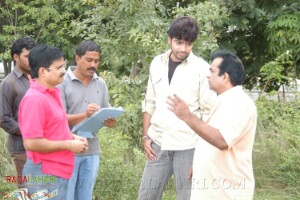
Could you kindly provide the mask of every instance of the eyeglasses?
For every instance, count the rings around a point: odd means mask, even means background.
[[[47,71],[51,71],[49,70],[54,69],[61,71],[59,72],[64,72],[66,70],[67,66],[67,62],[64,62],[64,64],[56,68],[50,68],[52,67],[47,68]]]

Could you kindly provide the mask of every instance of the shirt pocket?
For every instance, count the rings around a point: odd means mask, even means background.
[[[157,76],[159,77],[152,77],[152,84],[154,91],[155,95],[158,96],[162,95],[164,93],[165,89],[164,90],[165,86],[166,85],[164,85],[162,76]]]

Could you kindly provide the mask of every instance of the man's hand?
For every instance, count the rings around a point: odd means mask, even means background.
[[[184,121],[188,121],[187,120],[191,115],[192,114],[189,109],[189,108],[186,103],[182,100],[175,94],[173,95],[175,96],[168,96],[168,100],[167,103],[169,106],[169,110],[170,110],[180,119]]]
[[[87,143],[88,142],[86,138],[79,136],[75,134],[72,134],[74,140],[77,140],[82,141]]]
[[[152,141],[152,139],[148,137],[147,138],[143,138],[143,142],[144,150],[146,156],[148,160],[155,160],[157,159],[157,155],[153,148],[151,147]]]
[[[191,166],[189,171],[188,178],[191,179],[192,179],[193,173],[193,167]]]
[[[114,127],[115,126],[117,122],[115,118],[108,118],[110,119],[106,119],[104,122],[104,125],[110,128]]]
[[[70,140],[68,141],[69,145],[69,150],[75,153],[85,153],[88,149],[88,142],[86,138],[78,136],[74,134],[73,135],[73,139],[75,140]]]
[[[98,104],[94,103],[89,103],[91,104],[88,104],[86,111],[86,117],[89,117],[100,109],[100,106]]]

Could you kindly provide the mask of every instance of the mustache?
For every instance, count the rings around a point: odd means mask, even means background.
[[[181,53],[188,54],[186,51],[178,51],[178,53]]]
[[[89,70],[94,70],[92,71],[96,72],[96,68],[94,67],[90,67],[86,69]]]

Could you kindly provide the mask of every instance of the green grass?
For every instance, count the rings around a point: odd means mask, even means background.
[[[94,199],[99,200],[130,200],[137,199],[137,193],[145,161],[145,158],[141,150],[132,146],[127,137],[117,132],[113,129],[105,128],[99,132],[100,143],[102,152],[99,173],[94,191]],[[291,188],[285,184],[283,184],[278,180],[269,176],[268,173],[268,168],[264,168],[261,163],[265,161],[271,162],[270,159],[265,159],[265,157],[260,155],[264,151],[255,151],[254,154],[255,159],[254,166],[255,170],[256,186],[254,200],[299,200],[300,196],[299,192],[300,188]],[[0,151],[0,175],[1,179],[0,184],[0,199],[4,200],[3,196],[4,192],[9,192],[17,188],[14,184],[5,184],[5,176],[15,174],[15,170],[10,157],[6,149],[5,143],[6,139],[6,133],[0,129],[0,142],[1,146]],[[175,189],[172,180],[170,181],[163,195],[163,200],[172,200],[176,199]],[[268,166],[273,163],[265,163]],[[276,165],[277,163],[272,164]]]
[[[10,156],[6,147],[6,142],[7,134],[4,130],[0,128],[0,199],[2,199],[4,195],[5,194],[16,189],[17,188],[15,184],[11,183],[6,183],[6,181],[5,177],[8,176],[14,176],[16,173],[15,168],[12,162],[12,160]]]
[[[260,188],[256,189],[254,197],[254,200],[299,200],[300,198],[300,196],[295,194],[292,194],[288,191],[290,190],[281,189],[277,189],[271,186],[272,187]]]
[[[132,148],[126,140],[126,137],[119,133],[108,129],[99,133],[102,152],[100,171],[98,176],[98,180],[105,179],[111,180],[102,184],[98,181],[94,193],[99,199],[108,200],[112,199],[121,200],[129,200],[136,199],[139,185],[145,161],[145,158],[140,150],[134,148],[134,151],[139,151],[138,155],[131,152]],[[300,200],[300,194],[294,191],[299,191],[299,188],[290,188],[285,185],[281,184],[279,180],[264,175],[268,169],[255,169],[256,182],[257,184],[255,190],[254,200]],[[176,199],[175,188],[172,179],[167,186],[162,199],[165,200],[172,200]],[[133,177],[128,185],[125,180],[111,181],[122,174],[124,178]]]

